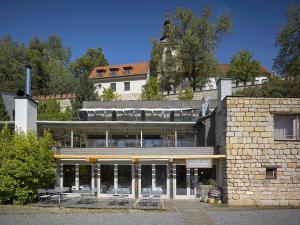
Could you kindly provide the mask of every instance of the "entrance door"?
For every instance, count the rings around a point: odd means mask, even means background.
[[[186,166],[184,165],[176,165],[176,195],[187,195],[187,175]]]
[[[152,188],[152,165],[141,165],[141,194],[149,194]]]

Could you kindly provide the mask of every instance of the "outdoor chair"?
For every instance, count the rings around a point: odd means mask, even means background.
[[[47,191],[50,196],[49,199],[49,203],[60,204],[61,202],[61,196],[62,196],[61,192],[55,189],[48,189]]]
[[[139,202],[139,205],[142,206],[150,206],[150,195],[148,194],[143,194]]]
[[[160,196],[161,198],[160,194],[153,194],[153,195],[150,200],[151,200],[150,203],[150,207],[154,206],[159,207],[160,205]]]
[[[48,194],[47,193],[46,189],[37,189],[38,196],[39,200],[39,202],[44,203],[49,203],[49,201],[50,195]]]

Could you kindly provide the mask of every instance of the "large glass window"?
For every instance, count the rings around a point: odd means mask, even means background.
[[[132,166],[130,165],[118,165],[118,188],[121,188],[122,191],[128,194],[131,194],[132,192]]]
[[[91,166],[89,165],[80,165],[79,168],[79,181],[80,189],[83,190],[90,190],[91,186],[90,187],[91,183]]]
[[[149,194],[152,188],[152,165],[141,165],[141,189],[142,187],[141,193],[144,194]]]
[[[176,195],[187,195],[187,181],[186,166],[184,165],[176,165]]]
[[[71,190],[72,186],[75,186],[75,165],[63,165],[63,186],[66,187],[70,187]]]
[[[167,165],[155,165],[155,169],[156,169],[155,173],[156,179],[156,187],[161,193],[162,194],[166,194],[167,192]]]
[[[216,167],[217,166],[213,165],[213,168],[199,168],[198,171],[198,180],[199,184],[200,182],[204,185],[205,185],[209,184],[209,180],[211,179],[216,180]]]
[[[124,91],[130,91],[130,82],[124,82]]]
[[[111,82],[110,87],[114,93],[116,90],[116,83],[112,83]]]
[[[109,193],[113,190],[114,186],[114,165],[101,165],[101,188],[100,192],[103,193]]]
[[[274,116],[274,133],[275,139],[283,140],[292,139],[297,139],[297,117],[295,116],[285,116],[278,115]]]

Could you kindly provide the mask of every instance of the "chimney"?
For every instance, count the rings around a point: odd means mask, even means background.
[[[223,109],[221,107],[223,99],[227,96],[231,96],[232,94],[232,79],[230,78],[222,78],[221,76],[217,82],[217,112],[219,112]]]
[[[31,66],[29,65],[25,65],[26,71],[26,85],[25,94],[28,96],[30,96],[31,86]]]
[[[37,104],[30,96],[30,88],[31,84],[30,69],[31,67],[28,65],[26,65],[26,94],[19,94],[22,96],[15,97],[15,131],[21,131],[26,133],[30,130],[34,131],[35,133],[37,130],[37,123],[36,125],[37,117]]]

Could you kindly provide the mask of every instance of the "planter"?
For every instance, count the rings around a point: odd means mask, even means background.
[[[215,203],[215,199],[213,198],[209,198],[208,201],[208,203],[213,204]]]

